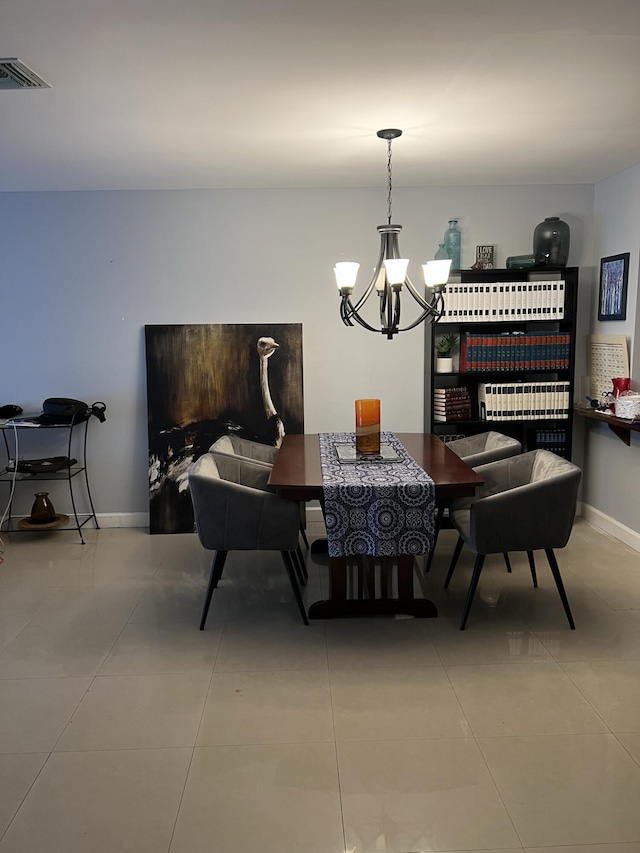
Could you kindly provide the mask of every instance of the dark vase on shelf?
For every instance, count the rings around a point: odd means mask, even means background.
[[[533,239],[533,254],[544,258],[544,265],[558,267],[566,267],[568,259],[570,240],[570,229],[568,224],[556,216],[546,218],[536,226]]]
[[[33,524],[47,524],[56,521],[56,513],[52,502],[49,500],[47,492],[40,492],[35,494],[35,500],[32,507],[29,521]]]

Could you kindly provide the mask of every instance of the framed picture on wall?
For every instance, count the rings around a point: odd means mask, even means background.
[[[598,320],[626,320],[627,284],[630,252],[602,258],[600,264],[599,300],[598,305]]]

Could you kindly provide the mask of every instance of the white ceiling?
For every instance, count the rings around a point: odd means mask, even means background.
[[[640,162],[640,0],[12,0],[4,0],[0,9],[0,58],[18,57],[54,87],[42,91],[0,91],[0,191],[325,186],[380,186],[386,181],[386,143],[375,137],[378,128],[399,127],[405,132],[394,144],[394,184],[415,186],[593,182]]]

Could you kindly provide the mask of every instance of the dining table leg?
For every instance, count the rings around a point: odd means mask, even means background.
[[[336,557],[329,558],[330,595],[328,599],[315,602],[310,605],[308,615],[310,619],[326,619],[353,616],[405,615],[424,618],[432,618],[437,616],[437,608],[432,601],[414,597],[414,557],[410,555],[402,555],[391,558],[382,558],[380,569],[380,588],[376,589],[375,577],[376,557],[360,557],[356,558]],[[358,598],[350,598],[347,594],[347,574],[350,566],[347,560],[356,561]],[[397,574],[397,597],[391,596],[392,574],[395,567]]]

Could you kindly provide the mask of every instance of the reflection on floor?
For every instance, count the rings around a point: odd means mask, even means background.
[[[507,575],[502,558],[489,558],[465,633],[456,629],[472,562],[465,554],[448,592],[441,590],[454,535],[445,531],[424,588],[441,612],[436,620],[380,618],[302,624],[278,554],[231,554],[204,633],[197,628],[210,559],[193,535],[155,536],[139,529],[94,530],[83,548],[71,533],[23,534],[9,539],[0,568],[0,853],[206,853],[408,853],[412,851],[509,850],[563,847],[565,853],[640,853],[640,555],[578,520],[569,547],[557,554],[578,629],[571,633],[544,558],[538,559],[539,589],[532,588],[525,555],[512,555],[514,575]],[[326,595],[326,567],[311,563],[307,604]]]

